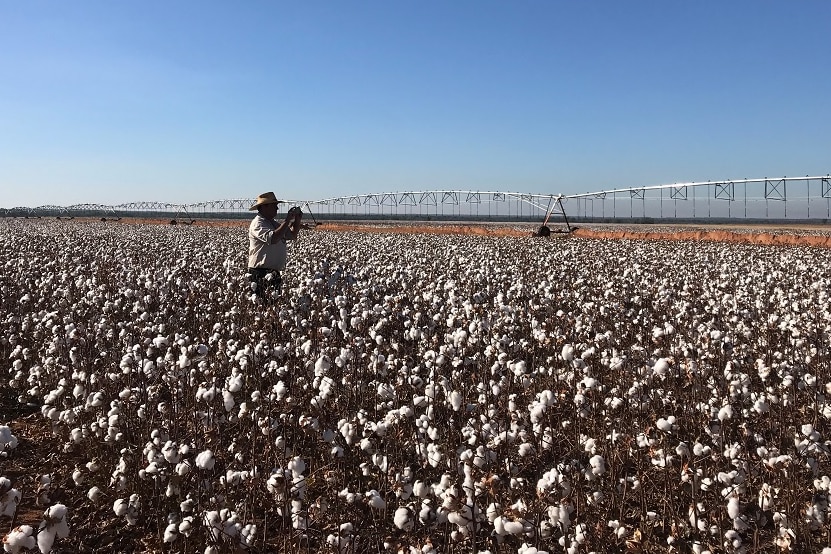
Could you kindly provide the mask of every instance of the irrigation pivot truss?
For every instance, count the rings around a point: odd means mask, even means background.
[[[826,221],[831,220],[831,175],[818,176],[745,179],[683,183],[616,189],[565,196],[575,204],[568,213],[585,220],[629,219],[640,218],[666,220],[693,219],[764,220],[795,220]]]
[[[558,214],[553,209],[556,204],[562,217],[577,222],[677,221],[696,220],[792,221],[831,222],[831,175],[817,176],[744,179],[680,183],[622,188],[566,195],[492,191],[456,190],[429,190],[348,195],[315,200],[289,200],[280,208],[297,205],[318,219],[387,219],[521,221],[538,222],[551,215],[557,220]],[[0,215],[31,217],[91,217],[112,218],[124,217],[201,218],[248,218],[254,198],[235,198],[182,204],[144,201],[116,205],[82,204],[67,206],[46,205],[35,207],[0,208]]]

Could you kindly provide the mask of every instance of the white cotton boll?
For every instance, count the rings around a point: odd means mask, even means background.
[[[36,546],[36,540],[33,534],[34,530],[32,526],[28,525],[22,525],[15,528],[11,531],[3,538],[4,550],[11,554],[19,554],[24,551],[33,550]]]
[[[365,494],[367,505],[372,508],[378,510],[382,510],[386,508],[386,504],[385,500],[381,497],[378,491],[373,489]]]
[[[558,526],[564,529],[568,529],[571,522],[570,518],[571,508],[569,505],[552,505],[548,507],[548,515],[550,523],[555,526]]]
[[[533,455],[535,451],[533,446],[529,443],[525,442],[520,444],[518,449],[520,457],[526,457],[530,455]]]
[[[10,427],[6,425],[0,425],[0,453],[6,453],[7,451],[15,449],[18,445],[18,440],[16,436],[12,434]]]
[[[345,500],[347,504],[351,505],[355,503],[358,499],[357,493],[353,493],[348,490],[349,489],[345,489],[339,492],[339,496]]]
[[[815,430],[813,425],[809,423],[810,424],[803,424],[800,429],[802,434],[812,441],[818,441],[821,439],[821,435]]]
[[[11,482],[7,478],[3,477],[0,480],[0,517],[13,517],[16,511],[22,497],[21,491],[13,488]]]
[[[242,549],[247,549],[251,546],[254,541],[257,534],[257,526],[254,524],[246,524],[241,530],[239,534],[239,544]]]
[[[197,400],[203,400],[205,403],[210,404],[212,403],[217,392],[217,388],[215,387],[205,388],[201,385],[197,391],[196,396]]]
[[[411,511],[405,507],[400,507],[395,511],[394,518],[394,524],[398,529],[406,531],[412,531],[414,524]]]
[[[654,444],[654,440],[649,438],[645,433],[637,433],[636,440],[639,448],[648,448]]]
[[[219,512],[215,510],[205,512],[203,519],[204,524],[208,529],[212,537],[215,542],[219,541],[222,528],[222,520]]]
[[[774,502],[774,498],[778,490],[773,488],[767,483],[763,483],[758,494],[758,504],[761,509],[766,511],[772,509]]]
[[[606,473],[605,460],[602,456],[598,454],[591,457],[589,461],[591,468],[592,473],[597,476],[602,475]]]
[[[171,441],[167,441],[162,449],[162,453],[166,461],[171,464],[176,464],[179,462],[180,456],[177,443]]]
[[[665,376],[670,367],[668,361],[664,358],[659,358],[655,363],[652,368],[653,373],[658,376],[661,377]]]
[[[770,404],[767,399],[766,395],[760,395],[760,397],[755,399],[754,402],[753,408],[757,413],[762,414],[766,413],[770,411]]]
[[[730,529],[724,533],[726,541],[724,545],[727,547],[732,547],[732,549],[738,550],[741,546],[742,542],[739,534],[735,529]]]
[[[585,377],[580,383],[584,388],[590,390],[594,389],[598,386],[598,382],[595,378],[589,377]]]
[[[157,474],[159,470],[158,465],[155,461],[153,461],[144,469],[144,473],[151,476]]]
[[[373,464],[377,466],[383,473],[386,473],[388,469],[388,457],[379,453],[374,453],[372,457]]]
[[[504,516],[496,516],[493,521],[494,530],[498,536],[503,536],[509,534],[505,527],[506,519]]]
[[[425,498],[429,494],[430,490],[429,486],[423,481],[417,480],[413,485],[413,493],[416,497],[421,498]]]
[[[706,446],[699,442],[695,442],[697,443],[693,446],[693,453],[697,456],[709,456],[711,452],[711,448],[708,446]]]
[[[622,398],[618,397],[613,397],[604,401],[614,410],[616,410],[625,404],[625,402]]]
[[[286,395],[288,391],[288,388],[284,381],[280,380],[277,384],[272,387],[272,392],[274,395],[276,400],[282,400]]]
[[[84,434],[82,429],[78,428],[75,428],[70,431],[70,440],[75,444],[79,444],[83,440]]]
[[[328,356],[323,355],[317,359],[314,367],[315,375],[318,376],[324,375],[331,367],[331,363]]]
[[[579,544],[583,544],[586,542],[588,533],[588,527],[586,523],[581,523],[575,526],[575,531],[574,535],[575,541]]]
[[[223,390],[222,393],[223,397],[223,401],[224,407],[226,412],[230,412],[235,406],[235,401],[232,393],[227,390]]]
[[[178,538],[178,525],[175,523],[171,523],[165,529],[163,538],[163,542],[167,544],[172,543]]]
[[[733,410],[731,405],[728,404],[719,409],[718,416],[717,416],[720,421],[724,421],[727,420],[732,419],[733,415]]]
[[[116,516],[122,516],[126,514],[129,507],[128,499],[120,498],[115,501],[113,505],[113,509]]]
[[[186,475],[190,472],[191,468],[191,463],[187,459],[183,461],[176,464],[175,471],[177,475],[182,476]]]
[[[193,530],[193,516],[186,516],[181,521],[178,526],[178,532],[186,537],[189,537]]]
[[[672,424],[664,418],[659,418],[656,423],[656,427],[662,431],[668,433],[672,432]]]
[[[395,389],[393,385],[386,383],[380,383],[377,388],[377,393],[378,397],[384,400],[391,400],[395,398]]]
[[[208,449],[198,454],[195,461],[197,468],[204,470],[213,470],[215,463],[214,453],[209,449]]]
[[[233,393],[239,392],[242,388],[244,384],[244,375],[241,373],[237,373],[228,378],[227,390]]]
[[[515,376],[519,377],[525,374],[527,370],[527,364],[523,359],[514,363],[509,366],[511,370]]]
[[[192,512],[195,505],[194,499],[188,498],[180,503],[179,506],[180,511],[184,513],[188,513]]]
[[[37,542],[41,552],[45,554],[51,551],[55,538],[66,538],[69,534],[69,528],[66,519],[67,509],[65,505],[61,504],[56,504],[48,508],[45,512],[37,534]]]
[[[79,486],[83,484],[85,480],[85,476],[82,471],[77,467],[72,474],[72,479],[76,486]]]
[[[93,486],[88,490],[87,496],[94,504],[98,504],[98,502],[102,499],[104,494],[102,490],[98,486]]]
[[[567,343],[562,346],[561,355],[564,361],[571,362],[574,358],[574,349],[573,345]]]
[[[738,497],[733,496],[728,499],[727,508],[728,515],[731,519],[735,519],[739,517],[740,513],[740,503]]]
[[[462,405],[463,401],[462,394],[458,391],[452,391],[450,395],[450,402],[452,407],[454,411],[459,411]]]
[[[307,482],[305,477],[301,475],[295,474],[292,479],[292,484],[291,493],[301,500],[301,501],[305,499],[305,495],[307,486]]]
[[[520,499],[510,506],[510,510],[516,514],[518,514],[521,516],[525,516],[528,511],[528,507],[524,500],[520,498]]]
[[[288,465],[288,469],[292,471],[294,475],[302,475],[306,470],[306,464],[304,460],[300,457],[296,457],[289,461]]]
[[[504,521],[503,527],[506,534],[518,536],[523,534],[525,529],[524,524],[520,521]]]
[[[447,521],[452,524],[456,525],[461,528],[465,527],[472,522],[472,516],[470,508],[467,506],[462,506],[459,511],[452,511],[447,514]]]
[[[546,406],[538,404],[533,406],[530,411],[529,414],[532,423],[538,423],[542,421],[545,415],[546,410]]]

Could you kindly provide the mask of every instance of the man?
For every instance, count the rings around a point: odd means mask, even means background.
[[[302,213],[299,208],[292,208],[286,215],[285,219],[278,223],[275,219],[280,201],[275,196],[273,192],[267,192],[258,196],[256,201],[248,210],[259,212],[251,222],[249,228],[249,254],[248,269],[249,279],[254,283],[256,295],[267,301],[270,299],[272,291],[278,290],[282,281],[280,273],[285,268],[287,260],[287,241],[297,239],[301,227]]]

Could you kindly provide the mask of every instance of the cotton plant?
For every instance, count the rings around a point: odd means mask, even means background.
[[[126,498],[119,498],[114,501],[113,506],[113,511],[117,517],[123,517],[129,526],[135,526],[139,521],[143,504],[139,495],[135,493]]]
[[[29,525],[21,525],[13,529],[3,537],[3,541],[4,551],[11,554],[21,554],[35,549],[37,544],[37,534],[34,528]]]
[[[0,517],[6,517],[13,518],[16,512],[22,497],[22,492],[13,486],[13,481],[4,476],[0,478]]]
[[[16,436],[12,432],[11,428],[7,425],[0,425],[0,457],[6,458],[13,450],[17,448],[19,442]]]
[[[411,546],[446,550],[445,536],[468,550],[483,530],[519,547],[533,536],[539,550],[600,549],[596,541],[628,542],[638,528],[595,521],[610,499],[648,494],[644,483],[661,482],[695,510],[663,514],[681,534],[686,526],[706,537],[707,548],[745,548],[741,527],[758,506],[778,530],[769,541],[794,544],[802,529],[823,525],[823,504],[817,499],[796,511],[778,501],[791,478],[821,479],[826,446],[817,422],[797,421],[782,435],[761,425],[774,414],[794,414],[799,405],[823,419],[828,404],[821,355],[806,337],[810,328],[821,328],[830,279],[816,269],[818,253],[701,245],[631,242],[625,252],[600,242],[547,244],[456,237],[352,236],[347,243],[330,234],[323,245],[311,234],[284,286],[291,292],[264,317],[241,308],[231,269],[239,251],[232,232],[210,230],[210,246],[189,230],[132,228],[155,255],[142,264],[112,255],[103,245],[117,237],[111,229],[94,258],[114,268],[106,278],[68,260],[44,274],[57,296],[51,306],[42,290],[28,296],[12,323],[25,337],[37,332],[49,339],[29,349],[10,347],[9,387],[17,394],[46,401],[41,416],[75,459],[70,491],[93,508],[121,500],[118,511],[139,523],[148,515],[168,519],[159,538],[176,548],[183,537],[205,528],[205,512],[216,512],[220,540],[205,550],[222,549],[229,509],[241,514],[240,501],[255,511],[269,505],[307,539],[345,551],[367,545],[366,518],[388,533],[408,533]],[[2,252],[33,252],[12,264],[39,261],[39,244],[23,231],[9,236],[15,247]],[[202,271],[180,255],[182,242],[192,241],[220,271]],[[519,503],[543,502],[544,517],[527,529]],[[136,482],[166,492],[159,500],[130,502]],[[54,485],[42,484],[39,502],[48,506]],[[326,520],[320,513],[339,513],[357,526]],[[747,274],[735,270],[750,255],[755,263]],[[580,510],[568,509],[575,490],[581,494]],[[620,474],[618,459],[640,474]],[[764,487],[754,478],[753,467],[762,468]],[[237,518],[231,525],[241,537],[245,524]],[[697,390],[696,402],[685,404],[688,390]],[[403,266],[400,251],[414,253]],[[659,539],[675,548],[670,534]],[[322,496],[334,505],[323,511]]]
[[[67,520],[67,507],[62,504],[55,504],[47,509],[39,526],[36,538],[38,547],[43,554],[51,552],[56,539],[68,538],[70,529]]]

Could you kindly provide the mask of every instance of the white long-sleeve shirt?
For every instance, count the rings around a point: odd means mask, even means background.
[[[254,217],[249,226],[249,256],[248,267],[281,270],[285,269],[287,258],[287,240],[294,240],[295,236],[288,226],[283,230],[281,238],[276,243],[272,244],[272,238],[279,225],[276,221],[268,219],[259,214]]]

